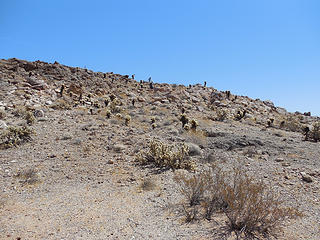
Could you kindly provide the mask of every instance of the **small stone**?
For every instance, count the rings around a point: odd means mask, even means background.
[[[313,180],[311,176],[304,172],[299,173],[301,174],[302,178],[302,180],[308,183],[311,183]]]
[[[44,113],[43,110],[35,110],[34,112],[34,116],[38,118],[40,118],[44,117]]]
[[[113,147],[115,151],[119,153],[124,151],[126,148],[127,147],[121,144],[115,144],[117,145],[113,145],[115,146]]]
[[[53,102],[50,100],[49,100],[44,103],[47,105],[52,105]]]
[[[189,155],[192,156],[201,155],[202,152],[200,147],[198,145],[191,143],[186,143],[186,144],[189,148]]]
[[[4,121],[0,120],[0,129],[5,129],[3,130],[7,129],[8,126],[7,125]]]
[[[285,160],[282,158],[276,158],[275,161],[278,162],[283,162]]]
[[[281,165],[284,167],[289,167],[290,165],[291,164],[287,162],[283,162]]]

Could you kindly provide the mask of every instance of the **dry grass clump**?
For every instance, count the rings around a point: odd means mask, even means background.
[[[195,166],[194,162],[190,159],[188,154],[189,150],[187,146],[183,145],[179,146],[167,145],[165,143],[157,141],[151,141],[149,147],[148,151],[141,151],[137,156],[137,161],[143,164],[151,164],[156,166],[160,168],[166,168],[174,170],[177,169],[181,169],[194,170]]]
[[[257,180],[250,176],[240,167],[235,167],[233,170],[230,182],[223,184],[222,196],[227,206],[224,211],[228,219],[228,224],[231,230],[235,231],[237,236],[243,236],[246,238],[254,238],[258,233],[267,236],[272,234],[279,228],[280,228],[283,221],[290,218],[295,218],[302,215],[295,209],[290,207],[284,207],[283,202],[272,189],[260,180]]]
[[[32,130],[25,126],[22,127],[10,127],[2,132],[0,136],[0,149],[5,149],[22,144],[23,143],[31,140],[31,134],[35,133]]]
[[[36,170],[32,168],[31,168],[18,172],[19,173],[15,176],[22,180],[22,183],[27,184],[34,184],[38,182],[39,182],[39,178],[38,174]]]
[[[156,185],[156,183],[150,178],[146,178],[142,180],[139,186],[139,190],[140,189],[144,191],[150,191],[155,189]]]
[[[210,220],[214,212],[224,214],[228,220],[227,224],[230,230],[236,233],[237,238],[252,239],[262,236],[267,237],[276,233],[276,230],[280,229],[285,220],[300,217],[301,213],[297,209],[290,207],[284,207],[283,202],[275,192],[263,182],[248,175],[246,171],[240,166],[236,166],[230,171],[225,171],[213,164],[210,169],[194,176],[188,177],[182,174],[175,175],[175,179],[180,187],[180,191],[186,200],[182,205],[187,221],[191,221],[200,216]]]

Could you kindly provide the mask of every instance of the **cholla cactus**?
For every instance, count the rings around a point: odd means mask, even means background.
[[[111,117],[111,112],[112,111],[108,110],[106,112],[106,117],[109,118]]]
[[[191,122],[191,126],[190,126],[192,130],[196,130],[197,126],[198,126],[198,122],[194,119],[192,119]]]
[[[157,124],[154,123],[153,122],[151,126],[153,130],[154,129],[157,127]]]
[[[145,164],[153,164],[161,168],[169,168],[173,170],[177,169],[181,169],[194,170],[195,166],[194,162],[190,160],[188,153],[189,153],[189,148],[184,144],[178,147],[176,146],[170,146],[158,141],[151,141],[148,151],[143,151],[138,154],[137,159],[140,163]]]
[[[117,117],[115,118],[122,119],[122,115],[119,113],[118,112],[115,116]]]
[[[126,115],[125,118],[125,125],[128,126],[131,121],[131,116],[130,115]]]
[[[27,111],[25,115],[25,119],[27,120],[27,124],[32,125],[35,121],[36,120],[33,113],[29,111]]]
[[[181,114],[180,119],[180,120],[182,123],[182,128],[184,128],[186,124],[187,124],[189,120],[186,116],[185,114]]]
[[[191,125],[188,124],[184,125],[183,129],[184,127],[184,130],[189,131],[191,127],[189,126]]]
[[[151,124],[154,124],[156,119],[155,119],[154,115],[152,118],[151,116]]]

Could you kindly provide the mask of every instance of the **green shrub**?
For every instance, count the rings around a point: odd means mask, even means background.
[[[194,162],[190,159],[188,154],[189,150],[187,146],[183,145],[179,146],[170,146],[158,141],[151,141],[149,147],[149,151],[141,151],[137,156],[137,161],[143,164],[152,164],[158,167],[163,168],[168,168],[173,170],[178,169],[182,169],[193,170],[195,166],[194,167]]]

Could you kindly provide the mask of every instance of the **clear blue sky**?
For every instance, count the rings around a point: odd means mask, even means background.
[[[270,99],[278,106],[284,107],[291,111],[309,111],[320,116],[320,0],[196,0],[107,0],[103,1],[59,0],[0,0],[0,58],[9,58],[14,57],[31,61],[38,60],[50,62],[57,61],[66,65],[77,66],[105,72],[110,71],[123,74],[136,74],[136,79],[146,79],[149,75],[157,82],[179,83],[187,85],[207,81],[209,85],[221,90],[230,90],[234,93],[264,100]]]

